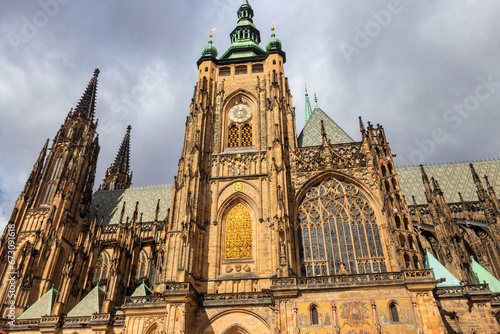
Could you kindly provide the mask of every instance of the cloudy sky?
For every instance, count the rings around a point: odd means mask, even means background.
[[[229,47],[229,35],[236,22],[236,12],[242,0],[97,1],[55,0],[0,1],[0,226],[2,230],[46,138],[52,139],[71,107],[76,105],[96,67],[100,68],[97,110],[101,148],[95,187],[100,184],[105,170],[113,161],[128,124],[132,125],[131,165],[134,172],[133,186],[172,184],[181,150],[185,120],[197,75],[196,62],[212,28],[216,28],[213,42],[221,54]],[[304,85],[319,98],[319,106],[356,139],[360,139],[357,117],[383,125],[399,166],[499,158],[500,90],[500,2],[496,0],[470,1],[426,1],[280,0],[249,0],[255,12],[254,22],[261,31],[263,47],[269,37],[272,22],[276,21],[276,34],[287,54],[285,73],[289,78],[296,110],[298,132],[304,125]]]

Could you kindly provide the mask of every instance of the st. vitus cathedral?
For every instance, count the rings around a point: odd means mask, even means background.
[[[99,146],[95,113],[98,70],[96,70],[76,108],[71,110],[51,144],[45,143],[14,208],[0,243],[0,328],[9,333],[335,333],[500,333],[500,205],[496,193],[500,187],[500,161],[397,168],[383,126],[360,122],[360,141],[355,141],[317,105],[313,110],[306,91],[306,125],[298,136],[295,115],[284,67],[286,56],[274,31],[263,49],[259,30],[253,24],[254,12],[246,0],[237,11],[238,23],[230,35],[231,45],[220,58],[211,40],[202,50],[194,95],[188,109],[183,150],[172,186],[130,188],[133,176],[129,166],[131,126],[127,130],[117,155],[98,191],[93,192]]]

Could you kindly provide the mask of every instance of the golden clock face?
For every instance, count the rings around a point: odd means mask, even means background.
[[[252,116],[252,112],[250,107],[248,105],[244,104],[238,104],[234,106],[229,110],[229,117],[231,121],[236,122],[243,122],[247,120]]]

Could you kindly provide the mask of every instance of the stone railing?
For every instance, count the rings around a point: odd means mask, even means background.
[[[92,317],[90,316],[82,316],[78,317],[68,317],[64,319],[64,323],[63,327],[79,327],[89,325],[91,321]]]
[[[92,315],[91,320],[92,323],[110,323],[112,319],[111,318],[111,314],[109,313],[96,313]]]
[[[114,320],[114,324],[116,325],[120,325],[124,324],[124,323],[126,319],[125,315],[123,314],[117,314],[116,316],[115,314]]]
[[[41,328],[42,326],[49,327],[58,326],[62,320],[61,316],[55,315],[47,315],[41,317],[40,324]]]
[[[206,294],[201,296],[201,300],[204,306],[213,306],[236,305],[244,305],[267,304],[272,304],[271,293],[265,290],[260,292],[252,292],[232,293],[210,294]]]
[[[27,327],[38,326],[40,322],[41,319],[16,319],[15,322],[15,326],[18,327]]]
[[[297,285],[297,279],[295,278],[279,278],[275,279],[272,279],[271,283],[271,287],[273,290],[286,289],[295,288]]]
[[[472,285],[456,286],[443,287],[439,287],[435,289],[435,294],[440,297],[448,297],[465,296],[470,294],[479,293],[491,293],[488,287],[488,284],[476,284]],[[500,294],[499,296],[499,302],[500,300]]]
[[[187,292],[191,291],[191,287],[190,283],[168,283],[167,285],[166,283],[163,293],[165,295],[172,294],[176,294],[184,292],[188,293]]]
[[[152,295],[148,296],[142,296],[130,297],[126,297],[125,300],[123,307],[125,308],[136,307],[144,307],[150,305],[154,305],[163,304],[164,302],[163,297],[161,296],[155,295]]]
[[[399,272],[378,273],[346,275],[321,276],[315,277],[291,278],[285,278],[273,279],[271,289],[273,290],[288,289],[297,287],[301,289],[308,288],[329,288],[355,286],[376,285],[401,284],[425,281],[429,282],[433,282],[434,280],[430,269],[423,269],[421,270],[407,270]]]
[[[7,328],[9,325],[9,320],[4,318],[0,318],[0,328]]]
[[[500,303],[500,293],[493,293],[492,298],[491,304],[494,304],[498,306]]]
[[[431,269],[422,269],[418,270],[404,270],[403,272],[405,281],[413,280],[430,279],[434,280]]]

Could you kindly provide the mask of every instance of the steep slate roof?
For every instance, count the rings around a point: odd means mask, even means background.
[[[453,276],[453,274],[449,271],[426,249],[426,255],[424,261],[424,267],[427,269],[431,269],[434,276],[436,280],[444,278],[446,279],[445,281],[435,285],[439,287],[446,286],[457,286],[461,285],[459,280]]]
[[[151,289],[145,284],[144,279],[143,281],[135,290],[131,296],[133,297],[138,296],[147,296],[152,294],[153,293]]]
[[[91,316],[95,313],[100,313],[102,305],[104,298],[107,293],[103,289],[96,285],[96,287],[89,292],[67,315],[67,317]]]
[[[478,201],[477,192],[470,169],[469,163],[454,163],[452,164],[447,164],[424,166],[426,172],[429,177],[434,177],[439,183],[441,189],[447,202],[451,203],[456,202],[460,202],[459,191],[465,201]],[[332,144],[337,144],[351,142],[355,141],[320,108],[316,107],[307,121],[303,129],[298,137],[298,147],[318,146],[322,145],[321,128],[321,120],[323,120],[327,137]],[[397,171],[402,190],[408,202],[412,203],[411,196],[415,196],[417,204],[427,204],[425,196],[425,190],[422,180],[421,174],[418,166],[414,167],[398,167]],[[492,160],[494,161],[476,162],[473,163],[476,171],[483,183],[483,187],[486,188],[483,176],[487,175],[490,183],[499,196],[500,194],[500,160]]]
[[[331,144],[336,144],[354,142],[354,140],[334,121],[320,108],[316,107],[312,112],[303,129],[298,137],[298,143],[299,147],[318,146],[322,145],[321,128],[321,120],[323,120],[327,137],[330,141]]]
[[[451,203],[456,202],[460,202],[458,191],[462,194],[464,201],[478,201],[477,189],[474,183],[470,168],[468,163],[459,163],[455,164],[448,164],[429,166],[424,166],[426,172],[429,177],[433,177],[437,180],[447,202]],[[419,167],[399,167],[397,171],[402,190],[408,202],[411,203],[411,195],[415,196],[417,204],[427,204],[425,196],[425,191]],[[500,160],[495,161],[477,162],[473,163],[476,171],[480,177],[486,190],[483,176],[487,175],[491,185],[498,194],[500,191]]]
[[[33,304],[16,319],[31,319],[40,318],[43,316],[51,314],[53,305],[59,292],[52,287],[50,290],[49,290]]]
[[[478,284],[482,284],[485,282],[489,285],[489,289],[493,292],[500,292],[500,281],[497,279],[490,273],[475,261],[474,257],[472,255],[472,270],[476,279]]]
[[[126,222],[127,218],[131,219],[135,210],[136,202],[139,202],[138,208],[139,218],[141,213],[143,214],[142,219],[143,222],[149,222],[154,221],[158,199],[160,199],[160,208],[158,218],[160,220],[166,219],[167,211],[170,208],[173,185],[168,185],[164,186],[160,186],[103,191],[97,191],[93,193],[90,211],[90,217],[94,218],[96,205],[99,205],[97,216],[99,224],[104,217],[103,224],[119,224],[122,209],[125,202],[125,211],[122,222]]]

